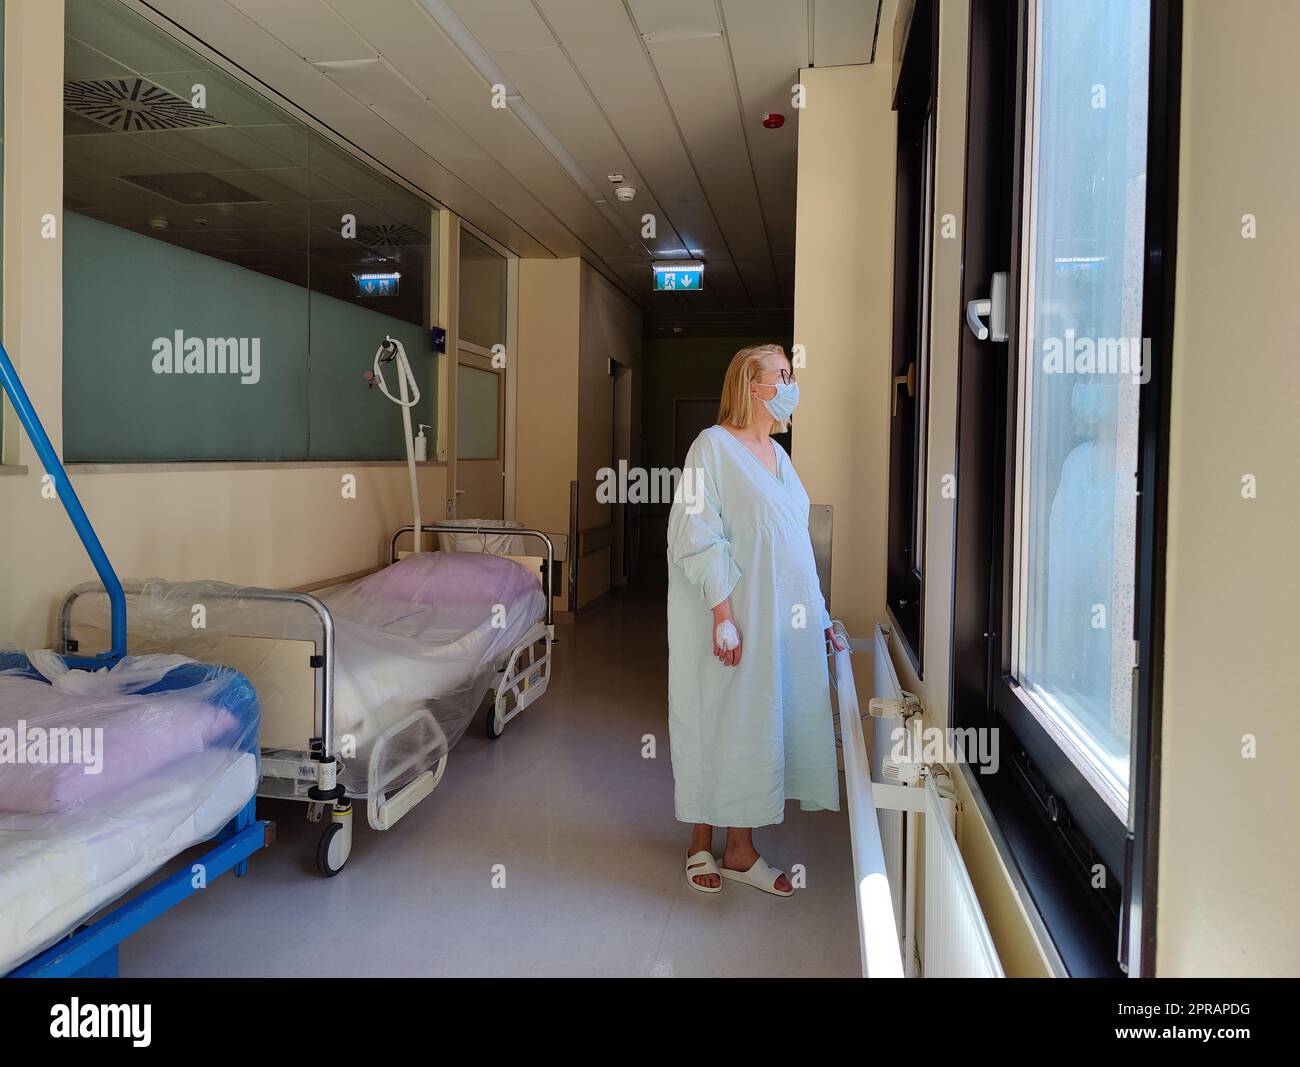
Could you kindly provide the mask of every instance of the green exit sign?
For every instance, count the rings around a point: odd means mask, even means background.
[[[700,291],[702,287],[704,264],[698,261],[685,261],[681,262],[658,262],[653,264],[654,291]]]

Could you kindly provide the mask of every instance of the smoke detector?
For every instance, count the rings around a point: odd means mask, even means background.
[[[637,193],[634,187],[624,185],[615,189],[615,196],[618,201],[625,203],[631,202]]]

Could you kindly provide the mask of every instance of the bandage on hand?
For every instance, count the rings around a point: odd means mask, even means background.
[[[724,651],[729,651],[739,647],[740,643],[740,636],[734,624],[729,620],[724,620],[715,627],[714,639],[718,648]]]

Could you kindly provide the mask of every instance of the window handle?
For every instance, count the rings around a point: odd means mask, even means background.
[[[966,307],[966,317],[968,326],[979,341],[991,340],[998,343],[1008,340],[1006,325],[1007,299],[1007,272],[997,272],[992,275],[989,298],[969,300]],[[988,325],[983,321],[986,316],[989,320]]]
[[[909,362],[906,373],[892,379],[893,386],[891,391],[892,395],[892,416],[897,416],[898,398],[898,387],[905,384],[909,398],[915,396],[915,362]]]

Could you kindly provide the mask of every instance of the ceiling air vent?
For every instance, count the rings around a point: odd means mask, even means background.
[[[416,228],[406,224],[360,224],[357,229],[357,241],[368,247],[397,247],[420,246],[429,244],[429,238]]]
[[[155,84],[136,78],[69,82],[64,85],[64,106],[77,115],[94,120],[102,125],[122,132],[151,131],[225,125],[209,113],[192,107],[188,101]]]

